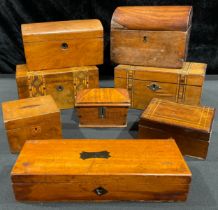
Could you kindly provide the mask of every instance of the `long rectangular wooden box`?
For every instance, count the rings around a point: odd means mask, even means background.
[[[60,109],[64,109],[73,108],[75,103],[75,99],[78,91],[83,89],[90,88],[95,88],[99,87],[99,74],[97,66],[91,66],[75,67],[60,69],[55,69],[47,71],[28,71],[28,67],[25,65],[17,65],[16,72],[16,78],[18,93],[20,99],[24,98],[40,96],[45,95],[51,95],[54,99]]]
[[[192,11],[192,6],[125,6],[123,7],[117,7],[113,14],[111,22],[111,60],[118,64],[138,65],[154,67],[175,68],[181,68],[187,56],[189,39],[191,29]]]
[[[57,139],[62,138],[62,131],[61,126],[60,111],[52,97],[48,95],[49,96],[43,96],[32,98],[10,101],[2,103],[3,118],[7,135],[10,148],[11,152],[15,153],[19,152],[26,141],[32,139],[32,140],[37,139]]]
[[[130,100],[128,92],[126,89],[112,88],[96,88],[94,89],[88,89],[82,90],[78,93],[75,105],[80,124],[78,125],[81,127],[127,127],[127,115],[130,104]]]
[[[158,99],[154,98],[151,102],[147,108],[142,114],[139,123],[139,133],[138,138],[156,139],[157,138],[174,138],[179,148],[183,155],[186,155],[204,159],[207,157],[208,150],[212,128],[213,119],[214,119],[215,110],[216,109],[204,106],[194,106],[176,103],[165,100]]]
[[[184,103],[194,105],[199,105],[201,101],[201,98],[205,75],[207,65],[202,63],[196,63],[188,62],[184,64],[183,69],[172,69],[166,68],[148,67],[138,66],[122,65],[118,65],[115,69],[115,88],[124,88],[128,89],[131,100],[131,107],[138,109],[145,109],[151,100],[151,99],[155,97],[165,99],[176,102],[180,103]]]
[[[25,54],[28,67],[30,70],[55,69],[76,66],[91,66],[101,64],[103,63],[103,29],[102,25],[100,21],[95,19],[89,20],[73,20],[69,21],[49,22],[39,23],[23,24],[21,27]]]
[[[11,172],[11,176],[15,198],[20,201],[48,201],[99,200],[107,201],[112,200],[167,201],[185,201],[187,197],[191,180],[191,173],[182,156],[174,140],[94,140],[69,139],[60,141],[28,141],[21,152]]]

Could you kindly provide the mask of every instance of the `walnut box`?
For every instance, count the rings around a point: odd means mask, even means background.
[[[16,77],[18,93],[20,99],[24,98],[40,96],[45,95],[51,95],[54,99],[59,109],[66,109],[73,108],[75,103],[75,98],[77,94],[77,91],[88,88],[99,88],[99,75],[98,68],[95,66],[71,67],[71,68],[58,69],[37,71],[28,71],[27,65],[17,65],[16,73]]]
[[[131,107],[138,109],[145,109],[151,100],[151,99],[155,97],[164,99],[169,100],[180,103],[184,103],[194,105],[200,105],[202,92],[205,77],[206,67],[208,65],[201,63],[192,63],[188,62],[184,64],[183,69],[174,69],[164,68],[150,67],[136,66],[122,65],[118,65],[115,69],[115,88],[124,88],[128,89],[131,100]]]
[[[21,201],[100,201],[121,200],[144,201],[185,201],[188,195],[191,178],[191,173],[180,152],[174,140],[103,140],[105,139],[93,140],[70,139],[58,141],[56,140],[44,141],[37,140],[26,142],[12,170],[11,174],[12,184],[16,200]]]
[[[151,102],[147,108],[142,114],[139,123],[139,138],[145,138],[149,139],[154,138],[174,138],[182,154],[199,158],[204,159],[207,157],[208,150],[212,128],[213,118],[214,120],[215,108],[188,105],[175,103],[170,101],[158,99],[154,98]]]
[[[87,89],[79,91],[77,95],[76,100],[75,106],[80,123],[80,127],[127,127],[127,117],[128,109],[130,105],[130,100],[128,92],[126,89],[112,88],[98,88],[96,89]]]
[[[98,65],[103,63],[103,29],[102,25],[100,21],[95,19],[89,20],[74,20],[68,21],[50,22],[38,23],[24,24],[21,26],[22,30],[22,34],[27,65],[30,70],[55,69],[76,66]]]
[[[52,97],[48,95],[49,96],[43,96],[32,98],[11,101],[2,103],[2,109],[4,122],[8,138],[8,140],[11,152],[14,153],[19,152],[26,140],[45,139],[57,139],[62,138],[62,134],[60,116],[60,112],[57,106]]]
[[[189,39],[191,27],[192,13],[192,6],[124,6],[116,8],[112,17],[111,24],[111,60],[118,64],[138,65],[154,67],[181,68],[187,56]]]

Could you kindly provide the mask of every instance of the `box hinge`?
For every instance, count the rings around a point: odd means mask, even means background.
[[[189,73],[191,63],[185,63],[185,65],[181,70],[180,74],[178,78],[178,88],[176,101],[179,103],[183,103],[185,100],[186,89],[187,83],[187,77]]]
[[[28,72],[27,75],[28,85],[29,91],[29,95],[30,97],[34,97],[46,95],[46,88],[45,79],[43,74],[38,72],[36,73],[32,72]]]
[[[87,71],[75,71],[77,72],[73,72],[73,76],[74,92],[74,96],[76,99],[77,93],[80,89],[81,90],[89,88],[89,72]]]

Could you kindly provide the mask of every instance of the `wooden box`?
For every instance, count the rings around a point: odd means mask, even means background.
[[[28,71],[27,65],[17,65],[16,76],[17,86],[19,98],[34,97],[44,95],[51,95],[54,99],[60,109],[66,109],[74,107],[75,102],[75,98],[77,94],[77,91],[87,88],[95,88],[99,87],[99,75],[98,68],[95,66],[71,67],[71,68],[58,69],[38,71]]]
[[[114,12],[111,22],[111,60],[119,64],[138,65],[154,67],[181,68],[187,56],[189,39],[191,27],[192,11],[192,6],[126,6],[124,7],[118,7]]]
[[[14,153],[19,152],[26,140],[43,139],[57,139],[62,138],[61,124],[60,119],[60,112],[56,104],[51,96],[40,96],[40,97],[24,99],[11,101],[7,102],[3,102],[2,105],[3,118],[8,138],[8,140],[11,152]]]
[[[128,109],[130,105],[130,101],[128,91],[124,89],[106,88],[99,88],[97,89],[87,89],[79,91],[77,96],[75,105],[77,113],[80,123],[79,127],[127,127],[127,117]]]
[[[105,201],[113,200],[166,201],[185,201],[187,197],[191,180],[191,173],[182,156],[174,140],[83,140],[71,139],[73,140],[53,141],[28,141],[24,146],[11,172],[11,177],[16,200],[23,201],[60,201],[87,200],[96,201],[100,200]]]
[[[184,64],[183,69],[174,69],[164,68],[150,67],[136,66],[122,65],[118,65],[115,69],[115,88],[124,88],[128,89],[131,100],[131,107],[138,109],[144,109],[149,103],[151,99],[155,97],[169,100],[174,101],[180,103],[184,103],[194,105],[199,105],[201,101],[201,97],[204,81],[206,69],[207,64],[199,63],[192,63],[188,62]]]
[[[94,20],[76,20],[68,21],[52,22],[38,23],[24,24],[21,26],[22,30],[22,34],[24,45],[24,49],[27,63],[29,70],[56,69],[75,66],[97,65],[103,63],[103,28],[101,22],[98,20],[92,19]]]
[[[174,138],[181,151],[183,155],[186,155],[200,158],[205,159],[207,155],[211,132],[212,132],[212,125],[214,117],[215,112],[215,108],[186,105],[159,99],[153,99],[147,108],[141,116],[139,124],[139,138],[145,138],[149,139],[154,138]]]

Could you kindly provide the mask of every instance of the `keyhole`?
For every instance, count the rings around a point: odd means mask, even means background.
[[[68,44],[66,43],[62,43],[61,46],[62,49],[67,49],[68,48]]]
[[[147,42],[147,37],[145,35],[143,38],[144,43],[145,42]]]
[[[36,132],[38,130],[36,126],[35,129]]]

